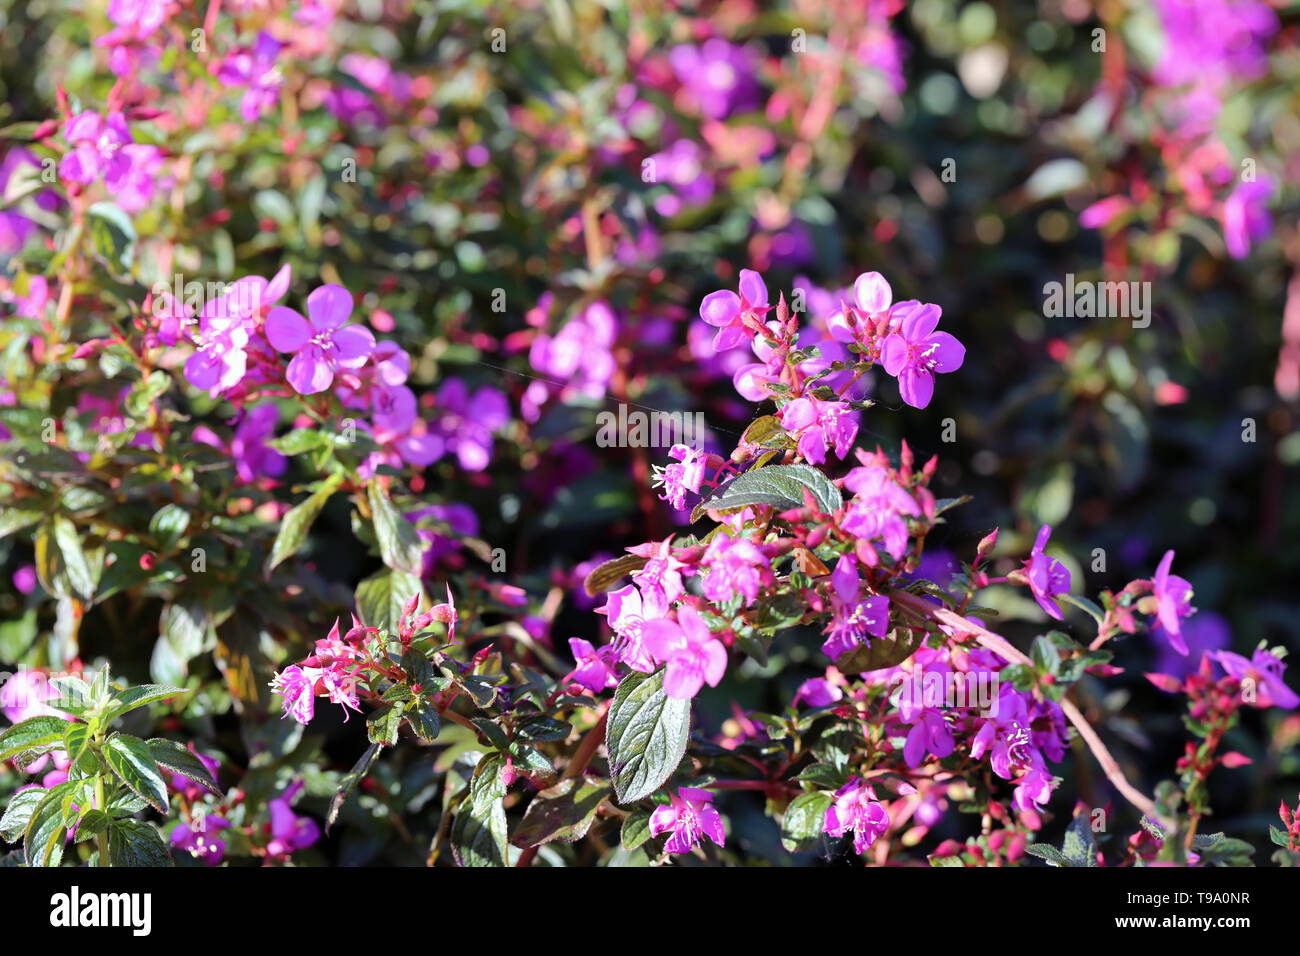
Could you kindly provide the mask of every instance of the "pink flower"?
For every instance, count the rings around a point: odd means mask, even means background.
[[[716,687],[725,672],[727,660],[726,647],[714,637],[703,619],[691,606],[682,605],[677,611],[677,620],[662,618],[644,623],[642,637],[643,645],[655,661],[665,665],[664,689],[667,696],[679,699],[689,699],[696,696],[705,682]]]
[[[314,685],[320,674],[319,670],[305,669],[295,664],[276,675],[271,685],[272,689],[284,698],[284,716],[289,716],[306,727],[314,717]]]
[[[698,495],[705,476],[707,455],[704,451],[681,444],[676,444],[670,449],[669,456],[677,462],[664,467],[655,466],[655,474],[652,479],[656,485],[662,485],[664,491],[660,498],[669,502],[675,510],[682,511],[686,506],[685,499],[687,492]]]
[[[894,306],[890,314],[901,317],[901,326],[884,340],[881,353],[882,363],[889,374],[898,378],[901,396],[906,403],[916,408],[927,408],[933,394],[934,374],[956,371],[964,363],[965,347],[948,332],[934,332],[942,312],[937,305],[909,301]]]
[[[823,400],[813,397],[802,397],[784,406],[779,416],[782,426],[793,436],[798,437],[798,452],[811,464],[824,464],[826,447],[833,446],[837,457],[844,459],[857,436],[858,427],[854,414],[847,403]]]
[[[1208,655],[1222,666],[1228,674],[1242,681],[1250,680],[1254,682],[1256,694],[1254,703],[1261,708],[1275,706],[1287,710],[1295,709],[1300,703],[1300,696],[1283,683],[1283,676],[1286,666],[1280,658],[1261,646],[1250,659],[1229,651],[1212,652]]]
[[[855,852],[862,854],[890,827],[890,818],[884,806],[876,800],[874,791],[869,784],[855,777],[837,791],[832,805],[827,808],[824,821],[825,833],[838,838],[851,830],[853,834]]]
[[[854,493],[855,497],[846,508],[841,527],[858,537],[869,542],[883,537],[886,549],[897,561],[906,552],[909,534],[904,516],[921,514],[921,510],[910,494],[896,483],[887,470],[878,466],[865,466],[853,468],[845,478],[844,487]]]
[[[713,795],[701,789],[683,787],[670,796],[670,805],[660,806],[652,813],[649,824],[650,833],[655,836],[671,831],[672,835],[665,844],[665,851],[677,854],[689,852],[703,837],[707,837],[718,846],[725,846],[725,833],[720,815],[712,805]]]
[[[645,673],[653,671],[654,665],[643,643],[643,635],[646,623],[662,617],[667,613],[667,604],[652,596],[644,597],[635,585],[627,585],[622,588],[609,592],[606,605],[596,611],[605,615],[616,636],[613,646],[620,659],[630,668]]]
[[[798,707],[801,702],[813,707],[823,707],[839,701],[843,698],[843,692],[838,686],[827,679],[821,678],[812,678],[801,684],[793,699],[792,706]]]
[[[1164,555],[1152,580],[1153,592],[1157,602],[1157,617],[1172,646],[1185,656],[1189,651],[1181,634],[1181,620],[1191,615],[1195,609],[1190,606],[1190,599],[1193,593],[1191,583],[1178,576],[1169,574],[1175,551],[1169,550]]]
[[[1059,606],[1054,599],[1056,595],[1070,592],[1071,576],[1068,570],[1057,560],[1044,555],[1044,549],[1051,535],[1051,526],[1043,525],[1038,533],[1030,558],[1025,564],[1024,568],[1033,596],[1043,611],[1056,620],[1064,620]]]
[[[734,538],[724,533],[716,536],[710,543],[701,561],[708,570],[702,581],[702,591],[712,601],[726,602],[739,593],[750,605],[756,601],[761,587],[772,580],[772,574],[767,557],[751,541]]]
[[[617,653],[612,645],[606,645],[596,650],[591,643],[579,638],[569,638],[569,645],[575,659],[577,666],[572,673],[573,680],[595,693],[617,685],[618,681],[613,666],[617,658]]]
[[[831,575],[833,591],[831,596],[833,615],[825,631],[827,638],[821,649],[834,661],[857,646],[870,643],[872,637],[883,637],[888,630],[890,601],[886,596],[873,596],[860,600],[860,578],[856,559],[850,554],[843,554]]]
[[[59,164],[59,179],[82,184],[89,184],[102,177],[106,179],[110,187],[128,173],[131,165],[129,158],[121,152],[121,147],[134,141],[122,113],[113,111],[105,117],[91,110],[85,110],[68,120],[63,134],[70,148]]]
[[[341,286],[331,284],[317,288],[308,297],[308,319],[286,306],[272,309],[266,320],[266,337],[277,350],[295,354],[286,374],[289,384],[300,394],[314,394],[329,389],[339,369],[353,370],[361,368],[374,350],[375,341],[371,332],[360,325],[344,326],[353,308],[353,296]]]
[[[700,306],[700,316],[707,323],[719,329],[714,339],[714,349],[720,351],[740,345],[761,326],[763,317],[770,308],[767,289],[760,275],[752,270],[745,269],[740,272],[739,295],[728,290],[715,291],[706,296]]]

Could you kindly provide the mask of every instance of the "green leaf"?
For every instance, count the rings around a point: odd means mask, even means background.
[[[187,510],[174,503],[169,503],[157,511],[150,520],[149,529],[161,552],[170,552],[181,539],[188,528],[191,516]]]
[[[272,570],[299,550],[305,541],[312,525],[328,500],[342,484],[343,478],[342,474],[335,474],[326,479],[318,489],[306,499],[288,511],[283,517],[269,556],[264,564],[264,574],[268,579]]]
[[[337,819],[342,807],[373,766],[383,749],[383,744],[373,743],[361,756],[342,780],[338,789],[331,800],[326,820],[326,830],[327,834]]]
[[[146,741],[151,755],[159,768],[187,779],[217,797],[223,797],[223,792],[200,759],[186,747],[174,741],[162,738],[151,738]]]
[[[373,743],[390,746],[396,743],[403,718],[403,707],[401,703],[387,705],[371,713],[366,719],[368,738]]]
[[[470,799],[477,805],[484,807],[493,802],[503,799],[508,789],[501,777],[501,772],[506,765],[507,755],[501,752],[492,752],[482,756],[476,766],[470,782]]]
[[[451,849],[456,862],[463,867],[508,867],[507,824],[503,803],[499,798],[481,806],[471,800],[464,801],[457,810],[450,832]]]
[[[844,769],[823,763],[813,763],[800,772],[796,779],[803,783],[810,783],[823,790],[835,791],[847,783],[848,775]]]
[[[168,805],[166,785],[159,771],[149,746],[145,741],[132,736],[116,733],[109,737],[103,745],[102,754],[111,769],[135,795],[143,799],[160,812],[166,813]]]
[[[415,526],[402,515],[391,502],[387,490],[377,481],[371,481],[366,488],[376,536],[384,563],[390,568],[416,575],[422,574],[424,546],[416,531]]]
[[[619,802],[625,804],[635,802],[655,791],[672,775],[684,754],[689,734],[691,710],[690,701],[668,697],[663,688],[664,668],[650,674],[633,672],[624,677],[616,690],[609,713],[606,734],[610,771]]]
[[[406,711],[404,717],[414,733],[422,740],[432,743],[438,737],[440,730],[440,721],[436,708],[426,700],[420,700]]]
[[[511,839],[515,847],[524,848],[554,841],[573,842],[585,836],[593,821],[600,805],[612,791],[605,781],[588,777],[569,779],[538,793],[529,806]]]
[[[92,737],[92,729],[90,725],[83,723],[72,723],[66,725],[67,729],[64,736],[63,745],[69,756],[70,762],[74,764],[78,762],[88,747]]]
[[[398,628],[402,606],[412,594],[423,593],[420,580],[417,576],[401,571],[386,568],[359,583],[355,591],[356,604],[360,617],[367,626],[386,629],[395,633]]]
[[[811,851],[821,846],[824,832],[826,811],[834,801],[834,794],[826,791],[816,791],[799,795],[789,804],[782,819],[781,836],[783,846],[790,852]]]
[[[1290,840],[1288,834],[1276,826],[1270,824],[1269,828],[1270,838],[1273,843],[1281,847],[1290,848]]]
[[[643,809],[637,809],[624,819],[620,833],[620,843],[623,849],[630,851],[636,849],[645,843],[651,836],[649,827],[651,812]]]
[[[131,219],[120,207],[108,202],[97,202],[88,209],[89,233],[95,252],[106,260],[120,272],[129,272],[133,258],[133,246],[138,236]]]
[[[63,821],[63,798],[72,793],[77,784],[69,780],[44,792],[44,799],[33,808],[24,836],[24,855],[27,865],[33,867],[58,867],[62,859],[67,831]]]
[[[1057,848],[1049,844],[1031,844],[1026,847],[1026,852],[1047,861],[1050,865],[1061,867],[1069,866],[1070,864]]]
[[[1062,593],[1054,596],[1059,600],[1064,601],[1084,611],[1092,617],[1099,626],[1104,622],[1104,613],[1100,607],[1087,598],[1067,593]]]
[[[58,547],[69,583],[75,592],[83,599],[88,601],[93,597],[98,580],[98,576],[94,571],[84,552],[80,538],[74,524],[64,516],[56,515],[52,520],[52,532],[54,540]]]
[[[28,753],[36,755],[62,746],[64,735],[69,723],[61,718],[47,715],[29,718],[0,732],[0,760],[10,759],[18,755]]]
[[[76,836],[77,843],[92,838],[107,830],[112,821],[112,817],[106,812],[95,809],[87,808],[81,814],[77,823]]]
[[[47,797],[47,791],[40,787],[35,787],[16,793],[11,797],[4,813],[0,820],[0,839],[10,843],[17,842],[24,835],[36,807]]]
[[[1061,661],[1060,655],[1051,640],[1044,636],[1036,636],[1031,645],[1030,656],[1036,671],[1040,674],[1056,674],[1059,669]]]
[[[819,510],[825,513],[832,513],[843,505],[841,491],[819,470],[806,465],[775,465],[752,469],[722,484],[692,511],[692,522],[709,510],[728,510],[757,505],[766,505],[785,510],[804,507],[804,490],[810,492]]]
[[[109,834],[109,865],[117,867],[168,867],[173,865],[167,845],[157,828],[150,824],[123,818],[112,823]]]
[[[105,714],[105,719],[115,718],[131,711],[165,699],[188,693],[187,689],[157,684],[143,684],[117,691],[113,694]]]
[[[596,596],[609,590],[620,580],[633,572],[641,569],[647,564],[649,559],[638,555],[626,554],[607,561],[594,568],[586,577],[584,587],[588,596]]]
[[[533,743],[562,740],[566,739],[572,731],[572,725],[540,713],[526,714],[515,723],[514,736],[516,740]]]
[[[285,455],[294,456],[317,448],[329,443],[330,440],[320,428],[296,428],[285,435],[266,444]]]
[[[887,633],[884,638],[873,638],[869,644],[859,644],[842,654],[835,664],[843,674],[852,675],[896,666],[911,656],[925,641],[926,631],[905,627],[896,627]]]
[[[0,538],[3,538],[40,520],[43,516],[43,512],[36,510],[9,508],[0,509]]]

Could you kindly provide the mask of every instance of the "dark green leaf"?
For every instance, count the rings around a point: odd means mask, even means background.
[[[709,510],[728,510],[757,505],[766,505],[785,510],[804,507],[804,490],[810,492],[819,510],[825,513],[832,513],[842,506],[843,499],[840,491],[827,476],[817,469],[806,465],[772,465],[761,468],[753,468],[721,485],[692,511],[692,521],[696,520]]]
[[[663,668],[651,674],[631,672],[618,684],[608,718],[606,736],[611,775],[620,803],[632,803],[654,792],[671,776],[684,754],[689,734],[691,709],[690,701],[668,697],[663,688]]]
[[[109,766],[134,794],[145,800],[160,812],[165,813],[168,805],[166,786],[152,755],[150,748],[145,741],[135,737],[118,733],[111,736],[104,743],[102,753]]]
[[[511,840],[516,847],[525,848],[554,841],[573,842],[585,836],[599,807],[611,791],[606,781],[584,777],[580,779],[569,779],[538,793],[528,807]]]
[[[162,769],[185,778],[217,797],[223,796],[222,790],[199,758],[186,747],[176,742],[162,738],[150,738],[146,743],[155,762]]]

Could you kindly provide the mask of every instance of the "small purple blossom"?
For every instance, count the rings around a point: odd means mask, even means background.
[[[716,687],[725,672],[727,659],[726,649],[720,640],[716,639],[699,613],[689,606],[684,605],[678,608],[676,621],[666,618],[645,622],[641,638],[645,648],[656,662],[666,665],[663,684],[666,695],[678,699],[690,699],[697,695],[704,683]]]
[[[1043,525],[1039,531],[1029,559],[1025,563],[1024,569],[1033,596],[1043,611],[1056,620],[1064,620],[1060,608],[1054,599],[1057,595],[1070,592],[1071,574],[1061,562],[1045,555],[1044,551],[1051,534],[1051,526]]]
[[[596,649],[588,641],[578,638],[569,638],[569,645],[577,665],[572,673],[572,679],[594,693],[599,693],[618,684],[618,679],[615,673],[614,664],[619,657],[612,644]]]
[[[757,599],[760,588],[771,581],[772,575],[768,559],[752,542],[720,533],[710,543],[701,561],[708,570],[702,581],[702,589],[705,596],[714,601],[725,602],[737,595],[743,596],[747,605],[752,605]]]
[[[1170,572],[1175,551],[1169,550],[1164,555],[1152,580],[1152,589],[1157,602],[1157,618],[1172,646],[1182,654],[1188,654],[1188,648],[1181,635],[1181,621],[1196,611],[1189,603],[1193,592],[1190,582]]]
[[[871,786],[856,776],[836,792],[834,801],[826,810],[824,824],[826,834],[837,837],[852,831],[855,853],[864,854],[890,826],[890,818],[883,804],[877,801],[875,793]]]
[[[958,370],[964,362],[965,348],[951,333],[935,331],[941,315],[940,306],[911,301],[897,304],[891,310],[891,319],[901,319],[901,324],[883,342],[881,354],[882,364],[887,372],[898,379],[901,396],[907,404],[920,409],[927,407],[933,395],[935,373],[946,373]]]
[[[833,660],[837,660],[844,654],[861,645],[870,643],[872,637],[882,638],[888,630],[890,599],[879,595],[862,598],[857,560],[851,554],[843,554],[831,575],[832,591],[832,617],[825,631],[827,638],[821,650]]]
[[[353,296],[341,286],[332,284],[319,287],[310,294],[307,301],[308,319],[290,308],[278,306],[269,312],[265,328],[268,342],[280,352],[294,354],[287,372],[288,383],[300,394],[315,394],[330,388],[338,371],[360,369],[374,350],[375,341],[371,332],[361,325],[345,325],[353,310]]]
[[[798,439],[798,452],[811,464],[824,464],[827,447],[833,447],[838,458],[845,459],[857,436],[858,426],[855,415],[847,403],[822,400],[815,397],[802,397],[783,407],[779,417],[782,425],[790,434]]]
[[[655,473],[652,480],[658,485],[662,485],[664,491],[660,498],[669,502],[676,511],[685,510],[686,493],[700,495],[700,487],[705,477],[707,452],[680,443],[672,446],[669,452],[671,458],[676,459],[676,463],[663,467],[655,466]]]
[[[713,794],[700,789],[683,787],[670,796],[670,805],[657,807],[651,816],[649,823],[650,832],[654,837],[666,832],[672,833],[665,845],[665,850],[670,853],[679,854],[688,852],[705,836],[719,846],[725,845],[725,833],[720,814],[712,804]]]
[[[771,307],[768,302],[768,292],[762,277],[753,270],[744,269],[740,271],[739,294],[726,290],[715,291],[707,295],[702,302],[699,311],[701,318],[710,325],[718,328],[713,344],[716,351],[720,351],[744,344],[752,334],[751,330],[761,324],[763,317]]]
[[[1255,650],[1251,659],[1229,651],[1212,652],[1208,655],[1220,664],[1228,674],[1240,680],[1243,685],[1243,698],[1261,708],[1275,706],[1289,711],[1300,705],[1300,696],[1283,682],[1283,676],[1286,666],[1281,657],[1261,646]],[[1254,697],[1247,696],[1245,683],[1253,680]]]
[[[886,469],[876,466],[865,466],[852,469],[844,480],[844,487],[854,493],[854,497],[847,506],[840,526],[859,538],[871,541],[883,538],[886,550],[895,560],[899,560],[906,551],[909,536],[905,516],[921,515],[921,509],[909,493],[898,485]]]

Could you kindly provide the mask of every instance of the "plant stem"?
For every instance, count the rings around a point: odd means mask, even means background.
[[[106,828],[97,835],[98,866],[103,867],[109,866],[108,859],[109,840],[108,829]],[[101,774],[97,773],[95,779],[95,793],[96,809],[106,812],[104,793],[103,778]]]

